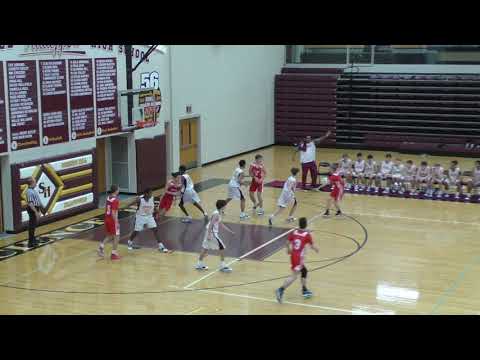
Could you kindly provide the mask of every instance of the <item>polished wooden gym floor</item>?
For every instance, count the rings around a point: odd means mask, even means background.
[[[480,286],[475,279],[480,271],[480,243],[479,232],[480,204],[469,204],[345,194],[343,206],[346,217],[323,219],[321,215],[328,193],[298,191],[299,206],[296,217],[307,216],[320,253],[307,252],[308,284],[315,296],[307,301],[301,297],[299,281],[286,290],[283,304],[276,304],[274,291],[290,273],[287,255],[282,247],[276,247],[274,252],[263,260],[237,254],[226,259],[233,269],[231,274],[217,272],[218,258],[210,255],[206,260],[210,271],[200,272],[193,269],[198,255],[194,252],[178,250],[170,254],[160,254],[153,246],[130,252],[121,244],[120,252],[123,257],[121,261],[100,260],[96,255],[97,242],[87,236],[61,240],[0,262],[0,314],[293,314],[314,315],[337,314],[477,314],[480,310]],[[287,179],[290,168],[299,162],[292,157],[292,148],[276,146],[261,150],[268,170],[267,181]],[[266,227],[267,217],[274,209],[281,190],[267,187],[264,192],[266,216],[252,215],[251,202],[246,203],[252,218],[242,222],[238,221],[239,203],[229,203],[224,220],[236,224],[235,229],[251,226]],[[253,160],[255,152],[190,171],[195,182],[217,179],[229,179],[239,159]],[[260,245],[245,250],[244,255],[264,249],[263,244],[285,241],[285,233],[293,226],[284,222],[286,214],[282,214],[275,222],[276,232],[269,238],[262,232]],[[202,202],[210,213],[215,201],[226,196],[226,185],[221,184],[199,192]],[[102,214],[98,210],[40,228],[39,233],[43,233]],[[355,155],[355,150],[317,149],[317,161],[337,161],[343,152]],[[180,211],[175,207],[167,219],[170,227],[185,226],[179,222]],[[474,159],[459,158],[461,170],[471,170]],[[428,161],[440,160],[445,167],[453,157],[426,157]],[[420,161],[420,156],[392,154],[406,160]],[[14,238],[0,241],[2,246],[26,237],[24,233]],[[223,234],[227,246],[232,246],[236,238]],[[200,221],[200,214],[189,205],[192,216]],[[377,160],[384,158],[384,152],[372,152]],[[127,229],[121,233],[124,239],[129,235]],[[198,243],[202,241],[203,233],[198,233]]]

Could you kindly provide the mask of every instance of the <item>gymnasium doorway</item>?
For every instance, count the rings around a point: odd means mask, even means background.
[[[185,165],[187,169],[195,168],[200,165],[199,152],[199,117],[191,117],[193,118],[180,119],[180,164]]]

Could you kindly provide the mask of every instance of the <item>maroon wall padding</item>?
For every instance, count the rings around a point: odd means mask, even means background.
[[[330,129],[333,135],[321,145],[335,145],[335,137],[337,102],[336,94],[338,74],[344,73],[342,69],[322,68],[283,68],[281,74],[275,76],[275,144],[290,145],[308,135],[319,137]]]
[[[136,156],[137,178],[137,192],[141,193],[147,188],[157,189],[165,186],[167,177],[166,140],[165,134],[149,139],[142,139],[136,140]]]

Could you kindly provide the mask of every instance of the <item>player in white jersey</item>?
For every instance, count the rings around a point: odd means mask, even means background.
[[[455,197],[457,199],[459,198],[463,191],[462,181],[461,177],[462,173],[458,165],[458,161],[452,160],[449,168],[447,171],[447,175],[443,181],[445,192],[445,196],[448,196],[448,191],[449,193],[450,188],[455,186],[457,190]]]
[[[427,187],[430,182],[431,176],[431,169],[426,161],[422,161],[420,165],[417,170],[416,179],[417,189],[418,191],[422,191]]]
[[[182,186],[181,193],[181,199],[179,203],[180,208],[186,217],[182,219],[182,222],[188,223],[192,222],[192,219],[189,215],[184,206],[185,203],[192,203],[195,207],[201,211],[204,216],[205,220],[208,220],[208,216],[200,204],[200,199],[194,188],[194,184],[190,176],[186,172],[186,168],[183,164],[179,167],[179,171],[181,175]]]
[[[432,167],[431,172],[431,177],[427,194],[427,197],[433,197],[434,187],[439,186],[437,196],[442,196],[441,190],[440,188],[444,181],[445,177],[445,171],[441,164],[437,163]]]
[[[365,163],[366,163],[363,157],[362,153],[357,153],[357,158],[353,165],[353,171],[352,175],[355,186],[354,191],[362,191],[363,189],[363,185],[365,185],[364,181],[365,179]]]
[[[345,179],[346,184],[345,189],[349,190],[352,184],[352,171],[353,173],[352,164],[352,160],[350,159],[348,154],[343,154],[338,164],[339,164],[338,174]]]
[[[165,245],[161,242],[158,231],[157,224],[154,218],[154,214],[157,210],[154,202],[154,198],[151,189],[146,189],[143,195],[136,199],[133,204],[137,203],[137,210],[135,220],[135,226],[133,231],[127,244],[129,250],[141,248],[132,241],[135,239],[139,232],[143,231],[146,226],[154,235],[157,241],[159,251],[167,253],[170,251],[164,246]]]
[[[474,195],[473,191],[477,191],[480,187],[480,161],[476,161],[474,169],[472,170],[471,179],[467,184],[468,190],[470,196]]]
[[[367,157],[367,161],[365,163],[365,169],[364,174],[366,181],[368,188],[367,186],[367,191],[370,191],[372,187],[374,180],[376,177],[377,169],[377,165],[375,161],[374,160],[373,155],[369,154]]]
[[[375,192],[378,192],[378,188],[381,187],[383,179],[385,181],[386,181],[385,193],[389,194],[391,183],[392,185],[392,169],[393,165],[392,158],[391,154],[386,154],[386,159],[381,163],[379,173],[378,171],[376,179],[376,183],[377,189],[376,187]]]
[[[209,222],[206,227],[206,231],[202,245],[202,250],[195,268],[198,270],[208,270],[208,266],[203,263],[203,259],[206,257],[209,250],[219,251],[220,259],[221,257],[220,271],[225,272],[230,272],[233,270],[225,264],[224,251],[226,247],[222,239],[220,238],[219,233],[220,227],[222,227],[233,235],[235,233],[222,223],[221,215],[222,215],[227,204],[225,200],[217,200],[216,205],[216,210],[212,214]]]
[[[393,164],[391,172],[393,189],[399,193],[400,195],[404,192],[403,188],[404,184],[404,166],[400,158],[396,158]]]
[[[227,205],[232,199],[240,200],[240,210],[241,208],[240,216],[240,220],[243,220],[249,218],[249,214],[245,213],[246,201],[242,191],[241,186],[244,185],[245,172],[246,162],[245,160],[240,160],[238,164],[239,166],[236,168],[228,185],[228,196],[226,200]]]
[[[416,195],[416,181],[417,167],[414,165],[412,160],[407,160],[406,165],[403,169],[403,179],[404,191],[410,191],[411,196],[412,195]]]
[[[295,193],[297,184],[297,180],[296,177],[299,171],[299,168],[291,168],[291,174],[285,183],[277,203],[277,209],[269,218],[269,225],[272,226],[273,224],[273,219],[278,215],[286,208],[293,203],[293,205],[289,213],[287,220],[287,222],[292,222],[296,220],[293,216],[295,211],[297,207],[297,201],[295,197]]]

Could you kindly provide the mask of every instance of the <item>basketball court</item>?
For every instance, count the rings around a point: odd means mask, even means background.
[[[180,223],[181,212],[176,207],[160,224],[162,240],[174,253],[164,254],[157,251],[154,237],[146,233],[138,237],[143,249],[128,251],[125,244],[133,227],[134,209],[124,208],[121,213],[121,262],[114,262],[96,257],[97,242],[104,236],[101,209],[40,228],[45,244],[30,251],[26,251],[0,262],[0,313],[5,314],[298,314],[306,315],[343,314],[477,314],[479,292],[473,275],[480,269],[480,260],[476,255],[479,221],[476,204],[346,194],[344,200],[344,217],[326,219],[321,216],[328,193],[297,191],[298,217],[307,216],[314,240],[320,250],[319,255],[309,251],[306,263],[309,269],[309,285],[315,296],[307,301],[301,296],[299,283],[292,285],[281,305],[275,301],[274,291],[289,274],[289,260],[285,252],[286,237],[293,227],[279,217],[272,228],[268,227],[267,216],[252,215],[250,202],[247,206],[251,218],[240,222],[238,203],[233,202],[228,205],[224,219],[236,235],[225,234],[223,238],[228,248],[226,255],[233,272],[228,274],[217,271],[218,258],[207,256],[208,272],[198,272],[194,268],[203,236],[205,222],[198,212],[191,210],[194,220],[191,224]],[[231,170],[240,159],[251,160],[256,153],[263,153],[269,174],[266,181],[286,178],[289,170],[298,160],[293,161],[291,147],[273,146],[189,171],[194,181],[200,185],[199,194],[207,210],[211,213],[215,200],[224,197]],[[269,215],[274,209],[280,189],[266,187],[264,191],[265,211]],[[327,162],[337,161],[344,149],[317,149],[317,158]],[[25,234],[20,234],[14,239],[2,240],[2,250],[21,249]],[[432,161],[450,162],[448,157],[428,157]],[[474,159],[463,158],[460,165],[470,165]],[[384,152],[371,152],[378,158]],[[408,156],[417,162],[418,156]]]
[[[388,192],[346,191],[341,204],[343,215],[323,216],[334,180],[328,177],[345,153],[354,161],[357,153],[372,154],[380,169],[387,153],[395,160],[441,164],[450,182],[450,162],[457,159],[461,172],[454,180],[468,178],[466,189],[480,187],[480,164],[474,169],[480,150],[480,45],[0,45],[0,314],[323,315],[406,315],[479,314],[480,288],[474,278],[479,271],[480,194],[456,194],[451,185],[447,196],[435,191],[415,194],[400,188]],[[239,160],[245,160],[247,169],[261,153],[267,173],[263,193],[265,215],[257,214],[244,186],[248,219],[240,219],[240,202],[232,199],[221,219],[235,234],[219,231],[226,248],[224,265],[233,271],[222,271],[218,254],[209,253],[204,262],[210,268],[204,272],[195,269],[216,202],[233,196],[227,186],[236,179]],[[141,231],[135,241],[141,248],[129,250],[127,244],[143,206],[154,212],[151,198],[138,208],[133,201],[150,188],[157,203],[165,192],[170,176],[185,165],[209,219],[190,204],[185,205],[193,220],[187,224],[178,203],[188,185],[177,183],[179,193],[171,210],[157,221],[159,239],[171,252],[161,253],[153,232]],[[299,280],[286,290],[281,304],[275,292],[292,273],[287,241],[304,217],[319,252],[306,251],[309,299]],[[269,216],[275,211],[285,180],[303,164],[319,164],[320,191],[298,188],[303,173],[297,175],[295,222],[288,222],[286,210],[269,225]],[[98,256],[97,249],[109,229],[104,223],[110,190],[119,187],[120,260],[110,259],[111,244],[106,244],[105,257]],[[328,133],[316,147],[307,147],[307,137],[319,138]]]

